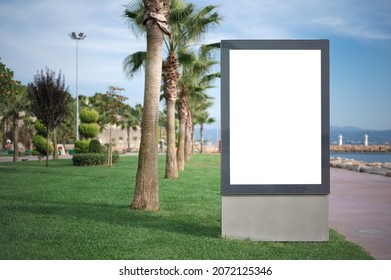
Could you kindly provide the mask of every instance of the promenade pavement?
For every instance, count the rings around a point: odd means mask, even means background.
[[[331,175],[330,214],[330,227],[336,230],[342,234],[349,240],[361,246],[376,259],[391,260],[391,177],[363,173],[334,168],[331,168]]]

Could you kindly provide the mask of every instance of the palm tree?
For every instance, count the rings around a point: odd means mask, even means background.
[[[128,152],[131,150],[130,145],[130,134],[131,130],[136,131],[140,125],[141,123],[142,110],[142,106],[140,104],[136,104],[135,108],[131,107],[130,105],[126,105],[121,111],[120,114],[122,119],[120,121],[121,129],[126,130],[127,134],[127,148]]]
[[[75,120],[76,114],[75,103],[75,99],[70,96],[69,98],[68,107],[68,114],[60,124],[59,123],[58,130],[58,136],[65,148],[66,140],[66,139],[71,138],[76,138]]]
[[[178,50],[182,47],[199,41],[202,35],[211,27],[217,24],[221,21],[221,17],[214,10],[216,6],[211,5],[198,10],[195,9],[195,5],[187,3],[183,3],[179,0],[175,0],[171,2],[171,11],[169,19],[169,23],[172,34],[170,38],[165,38],[164,41],[168,55],[163,64],[163,87],[167,110],[167,147],[166,168],[165,177],[174,179],[178,177],[175,142],[175,106],[177,95],[178,80],[179,76],[178,71],[179,65],[177,57]],[[136,34],[142,33],[143,29],[138,27],[142,17],[140,15],[140,1],[134,1],[125,12],[125,16],[129,21],[133,23],[132,28]],[[135,73],[144,65],[142,60],[145,56],[140,51],[124,59],[124,70],[130,78]]]
[[[33,150],[33,145],[32,140],[34,132],[34,123],[33,119],[29,114],[28,110],[27,108],[24,115],[21,119],[21,123],[24,125],[19,127],[19,142],[23,143],[24,147],[29,150]]]
[[[201,155],[204,151],[204,147],[203,149],[204,143],[204,124],[210,124],[215,122],[215,119],[209,116],[208,112],[207,111],[203,111],[205,112],[202,112],[197,116],[196,123],[200,125],[200,151]]]
[[[206,90],[212,87],[211,83],[216,78],[220,76],[220,73],[210,73],[212,67],[218,63],[212,56],[213,52],[219,47],[219,44],[213,44],[209,45],[202,45],[198,51],[198,55],[187,48],[181,49],[179,53],[179,60],[182,66],[182,74],[180,82],[180,90],[178,111],[179,123],[178,160],[178,166],[179,170],[183,170],[184,168],[185,161],[189,160],[192,152],[193,126],[192,114],[189,102],[189,98],[195,99],[198,101],[194,104],[202,104],[204,99],[210,99],[205,93]],[[199,105],[193,106],[194,110]]]
[[[120,113],[125,106],[123,102],[127,100],[127,97],[117,94],[125,89],[119,87],[109,86],[108,90],[106,94],[96,94],[97,105],[99,109],[100,115],[99,121],[102,128],[106,127],[106,125],[109,125],[108,162],[108,166],[111,167],[112,165],[112,126],[120,124]]]
[[[12,120],[13,130],[13,146],[14,151],[13,156],[13,162],[17,162],[19,159],[19,150],[18,146],[19,138],[19,130],[22,114],[25,113],[29,106],[29,101],[28,103],[27,96],[26,87],[19,86],[12,94],[8,95],[8,98],[6,99],[3,113],[5,118],[9,118]]]
[[[163,39],[165,34],[170,35],[167,26],[167,21],[170,11],[170,0],[144,0],[144,7],[143,21],[147,36],[147,48],[145,64],[145,82],[144,95],[143,114],[141,128],[142,130],[135,189],[133,199],[130,205],[131,209],[141,209],[155,211],[159,210],[158,162],[158,149],[157,140],[158,132],[159,108],[160,86],[162,71],[162,55]]]

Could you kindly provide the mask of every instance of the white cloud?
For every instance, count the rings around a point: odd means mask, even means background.
[[[24,1],[4,2],[0,4],[0,37],[5,38],[0,45],[0,52],[2,59],[15,73],[15,78],[20,80],[25,84],[31,81],[36,71],[48,67],[56,72],[61,69],[71,90],[74,91],[75,75],[75,42],[69,38],[68,33],[73,32],[83,32],[88,35],[85,40],[79,42],[79,86],[86,89],[89,95],[98,91],[105,91],[108,85],[120,85],[129,84],[122,72],[122,61],[125,56],[134,52],[145,49],[145,40],[136,40],[132,34],[122,16],[124,9],[123,4],[116,1],[103,0],[99,1],[61,0],[54,2],[50,0],[41,0],[39,1]]]
[[[130,0],[113,1],[109,0],[36,0],[32,1],[16,0],[0,0],[0,56],[5,64],[15,71],[15,78],[25,83],[31,82],[35,71],[48,67],[56,72],[61,69],[71,92],[75,92],[75,42],[68,37],[69,32],[83,32],[87,34],[87,38],[79,44],[79,83],[80,93],[93,94],[97,91],[104,92],[110,84],[126,88],[125,94],[137,102],[142,102],[143,88],[143,73],[132,80],[126,80],[122,72],[122,61],[124,57],[136,51],[145,49],[145,38],[137,39],[132,33],[123,17],[124,7]],[[211,30],[205,37],[207,43],[217,42],[223,39],[240,39],[327,38],[333,37],[365,40],[380,40],[384,47],[391,39],[391,0],[278,0],[245,0],[237,1],[215,0],[183,0],[194,3],[199,7],[218,3],[218,12],[224,19],[219,27]],[[219,112],[219,89],[214,89],[209,93],[217,98],[212,111]]]
[[[220,4],[219,11],[225,19],[222,25],[226,32],[238,38],[295,38],[320,34],[336,34],[361,39],[368,39],[387,40],[391,39],[391,27],[390,23],[391,5],[389,1],[379,0],[368,1],[356,0],[331,0],[327,1],[319,0],[283,0],[279,1],[267,0],[261,0],[257,1],[249,0],[242,0],[240,1],[216,1]],[[211,1],[201,1],[202,4],[206,3]]]

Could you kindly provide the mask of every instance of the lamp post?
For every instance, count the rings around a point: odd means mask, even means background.
[[[78,35],[74,32],[67,34],[69,35],[71,39],[76,40],[76,140],[79,140],[79,129],[78,131],[79,123],[79,110],[78,91],[78,41],[81,40],[85,39],[87,35],[81,32]]]

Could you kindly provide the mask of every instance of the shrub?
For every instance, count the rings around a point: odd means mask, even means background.
[[[94,139],[92,140],[91,141],[89,147],[89,153],[102,153],[102,146],[99,141],[100,140]]]
[[[103,165],[107,163],[107,156],[109,156],[105,153],[86,153],[82,154],[77,154],[73,155],[72,160],[74,165],[77,166],[90,166]],[[113,153],[112,161],[114,165],[114,163],[118,162],[119,158],[119,154],[117,153]]]
[[[85,139],[83,140],[75,141],[75,149],[76,153],[88,153],[89,151],[90,140],[89,139]]]
[[[36,120],[34,124],[34,127],[37,132],[37,135],[40,135],[45,137],[47,133],[47,130],[45,125],[43,124],[38,120]]]
[[[36,148],[36,151],[41,155],[46,155],[47,153],[47,139],[40,135],[35,135],[32,140],[33,143]],[[52,143],[49,143],[49,153],[50,155],[53,151],[53,147]]]
[[[114,165],[117,161],[118,163],[119,158],[119,154],[116,152],[115,151],[112,155],[112,162]]]
[[[87,153],[85,154],[77,154],[73,155],[72,161],[75,166],[90,166],[101,165],[105,164],[107,159],[107,155],[102,153]]]
[[[96,137],[99,133],[99,125],[96,123],[81,123],[79,126],[79,130],[80,134],[84,136],[86,138],[92,138]]]
[[[80,113],[79,116],[82,123],[96,123],[98,120],[99,115],[97,111],[93,109],[88,108],[84,108]]]

